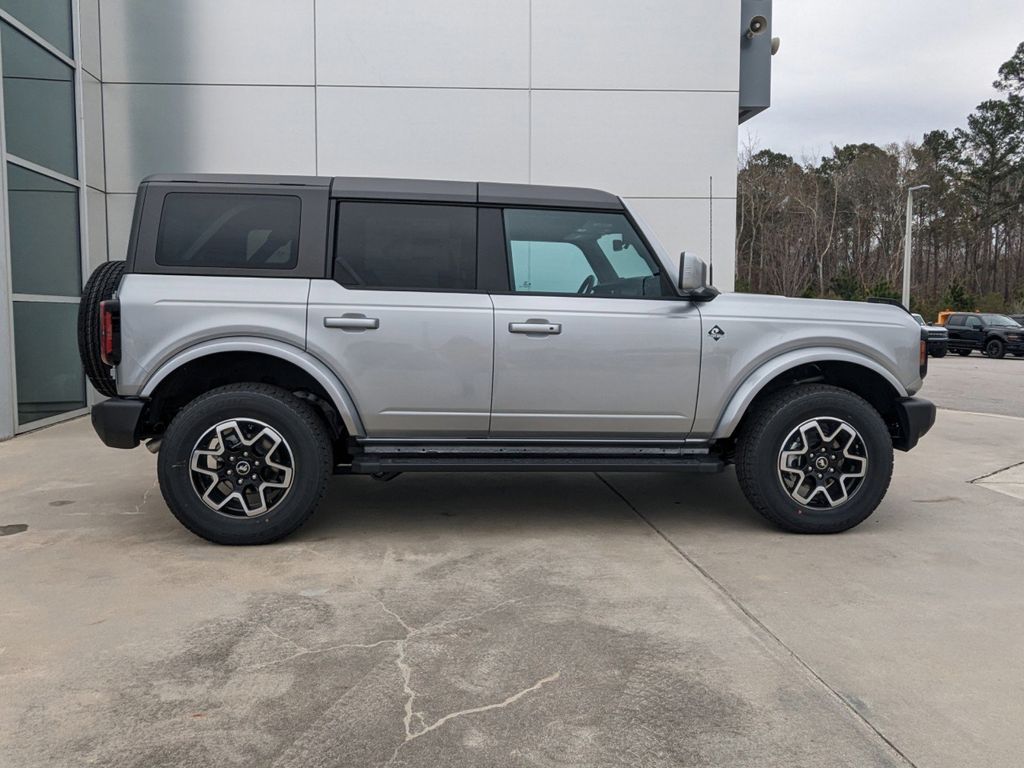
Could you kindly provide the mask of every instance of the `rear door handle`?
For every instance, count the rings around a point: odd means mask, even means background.
[[[325,317],[323,322],[325,328],[335,328],[345,330],[374,330],[379,328],[380,322],[378,318],[370,318],[363,315],[350,314],[339,317]]]
[[[509,333],[536,335],[557,335],[561,333],[562,328],[561,324],[555,323],[550,323],[545,320],[531,320],[524,322],[515,322],[509,323]]]

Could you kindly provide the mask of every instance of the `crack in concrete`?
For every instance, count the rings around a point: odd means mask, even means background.
[[[392,643],[402,642],[402,639],[394,638],[387,638],[369,643],[349,643],[337,644],[321,648],[308,648],[285,636],[278,633],[265,624],[262,628],[275,637],[299,649],[296,653],[265,663],[247,667],[242,671],[253,671],[277,665],[306,655],[326,653],[337,650],[346,649],[371,649]]]
[[[141,510],[146,504],[151,493],[158,488],[159,480],[157,477],[149,488],[144,493],[139,503],[135,507],[134,511],[126,513],[124,514],[135,515],[141,514]]]
[[[1013,469],[1024,466],[1024,460],[1010,465],[973,479],[968,482],[972,484],[980,483],[982,481]]]
[[[417,692],[411,685],[412,669],[406,661],[407,642],[417,636],[454,623],[471,620],[495,611],[519,600],[507,600],[476,613],[427,625],[417,628],[411,626],[374,594],[373,597],[384,611],[396,620],[407,632],[406,637],[395,641],[396,656],[395,662],[401,676],[405,698],[403,719],[404,739],[395,748],[385,766],[393,765],[403,747],[407,744],[439,728],[451,720],[468,715],[506,707],[533,692],[540,690],[543,686],[560,678],[561,670],[542,678],[526,688],[508,696],[502,701],[456,711],[444,715],[428,725],[425,719],[425,713],[414,709]],[[414,729],[413,718],[418,721],[419,727]]]

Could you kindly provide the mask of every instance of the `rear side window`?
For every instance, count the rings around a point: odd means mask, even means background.
[[[416,204],[351,202],[340,204],[336,232],[334,278],[345,287],[435,290],[474,290],[476,286],[477,211],[474,207]]]
[[[285,270],[294,268],[297,262],[301,205],[300,198],[291,196],[211,193],[169,193],[164,198],[155,257],[156,263],[163,266]]]

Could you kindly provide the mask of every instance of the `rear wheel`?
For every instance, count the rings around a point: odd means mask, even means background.
[[[79,304],[77,333],[80,358],[85,372],[89,380],[100,394],[110,397],[117,395],[116,387],[111,368],[102,361],[100,354],[100,303],[113,297],[122,277],[125,267],[125,261],[110,261],[102,264],[93,271],[83,290]]]
[[[985,353],[989,358],[996,359],[1002,359],[1005,355],[1005,346],[1001,339],[993,338],[986,343],[985,349]]]
[[[238,545],[271,543],[293,532],[307,520],[323,497],[332,467],[332,446],[326,426],[312,407],[282,388],[260,384],[243,384],[220,387],[194,400],[174,417],[162,440],[158,463],[159,486],[170,510],[187,529],[211,542]]]
[[[742,490],[754,508],[772,522],[791,532],[824,534],[841,532],[856,526],[872,514],[888,489],[893,467],[892,440],[880,415],[869,403],[847,390],[818,384],[796,387],[768,397],[751,416],[737,442],[736,471]]]

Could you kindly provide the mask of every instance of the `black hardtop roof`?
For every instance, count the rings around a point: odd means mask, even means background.
[[[332,198],[367,200],[400,200],[418,202],[482,203],[496,205],[553,207],[622,210],[624,206],[617,196],[597,189],[540,185],[438,180],[359,177],[335,177],[228,174],[158,174],[145,177],[141,183],[195,183],[254,186],[279,185],[329,188]]]

